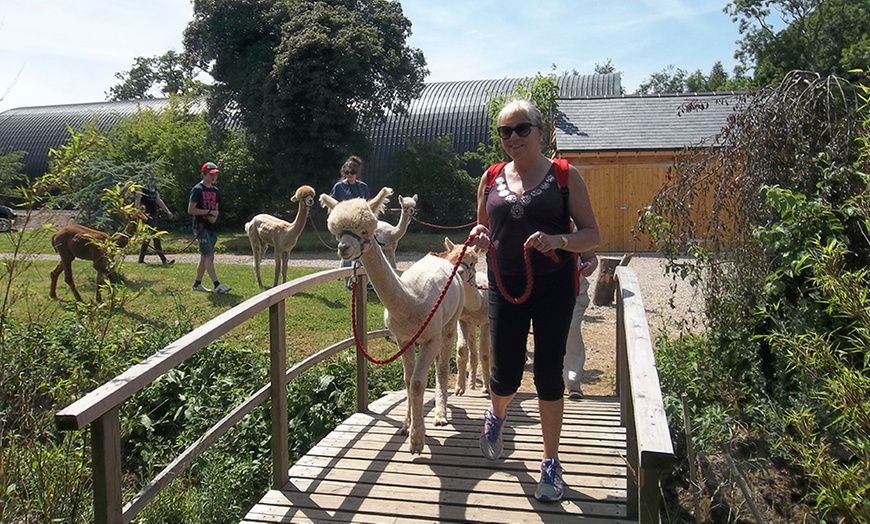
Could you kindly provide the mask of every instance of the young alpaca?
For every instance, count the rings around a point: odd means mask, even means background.
[[[253,252],[255,273],[258,285],[263,288],[260,269],[262,258],[269,246],[273,246],[275,255],[275,273],[273,287],[277,286],[280,273],[283,277],[283,282],[286,282],[289,253],[294,248],[303,229],[310,209],[314,202],[315,191],[311,186],[303,185],[297,189],[296,193],[290,198],[291,202],[300,202],[294,222],[290,223],[267,214],[257,214],[252,220],[245,224],[245,230],[249,238]]]
[[[387,198],[393,190],[384,187],[372,200],[355,199],[339,202],[325,194],[320,196],[320,203],[329,210],[328,228],[338,241],[338,254],[344,261],[359,258],[385,308],[384,319],[387,327],[395,337],[400,349],[409,342],[428,316],[452,272],[452,267],[446,260],[428,255],[415,263],[399,277],[389,264],[380,246],[374,240],[378,214],[383,210]],[[446,405],[449,362],[456,331],[456,327],[464,305],[464,297],[460,279],[455,276],[439,307],[417,340],[419,351],[416,357],[412,347],[402,355],[408,408],[401,433],[407,435],[410,431],[410,453],[415,454],[422,453],[425,437],[425,426],[423,420],[423,396],[428,377],[428,369],[434,360],[436,367],[436,387],[434,419],[435,426],[446,425]]]
[[[84,302],[75,285],[72,272],[72,262],[75,258],[93,261],[93,267],[97,271],[96,284],[96,302],[101,302],[100,288],[107,278],[116,283],[122,280],[120,276],[112,270],[110,260],[104,248],[105,244],[110,240],[119,248],[125,248],[129,242],[129,236],[125,233],[117,233],[110,238],[107,233],[80,225],[73,224],[62,227],[52,238],[52,246],[61,259],[51,273],[50,298],[57,299],[56,287],[59,275],[63,271],[65,280],[77,301]]]
[[[399,240],[406,234],[408,225],[411,217],[415,211],[418,198],[416,194],[411,197],[402,197],[400,194],[398,200],[401,208],[401,212],[399,222],[394,226],[382,220],[378,220],[375,236],[382,246],[387,259],[393,269],[396,269],[396,251]]]
[[[455,395],[464,395],[466,388],[466,379],[470,384],[469,389],[476,389],[478,361],[481,367],[483,388],[487,391],[490,377],[491,355],[488,308],[488,278],[486,273],[474,270],[480,253],[474,248],[468,248],[466,252],[459,270],[463,283],[465,298],[465,305],[459,321],[459,331],[457,341],[457,381]],[[445,237],[446,252],[436,255],[443,257],[453,266],[458,259],[463,246],[454,244],[450,239]],[[480,329],[479,344],[477,333]],[[468,368],[470,356],[470,371]]]

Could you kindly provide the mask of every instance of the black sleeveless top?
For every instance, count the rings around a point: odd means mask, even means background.
[[[562,193],[552,166],[540,184],[521,195],[514,194],[505,183],[504,168],[494,180],[486,202],[486,209],[489,222],[490,237],[496,250],[496,261],[500,274],[508,276],[521,276],[526,274],[523,255],[523,244],[530,235],[537,231],[553,235],[569,233],[568,224]],[[551,258],[532,248],[530,255],[534,274],[549,274],[561,268],[564,264],[572,263],[571,253],[559,249],[555,250],[560,262],[554,262]],[[488,261],[492,267],[491,253],[487,253]]]

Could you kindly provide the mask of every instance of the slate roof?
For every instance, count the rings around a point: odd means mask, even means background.
[[[709,145],[725,125],[729,116],[739,105],[743,93],[707,93],[703,94],[659,95],[606,97],[589,99],[559,100],[556,121],[556,141],[559,152],[600,152],[678,150],[694,145]]]

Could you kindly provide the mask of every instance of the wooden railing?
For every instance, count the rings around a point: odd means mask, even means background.
[[[56,422],[60,430],[76,430],[91,426],[95,523],[129,523],[154,497],[221,436],[262,402],[271,398],[273,489],[281,489],[287,483],[289,470],[287,388],[288,382],[319,363],[354,345],[353,339],[345,339],[309,357],[288,370],[286,366],[285,302],[290,296],[315,286],[352,275],[353,268],[324,271],[296,279],[259,294],[202,325],[57,413]],[[124,506],[121,484],[120,405],[148,385],[211,343],[266,309],[270,312],[270,384],[263,387],[219,421],[168,465]],[[664,409],[649,330],[637,276],[628,266],[617,267],[617,388],[620,399],[622,424],[626,427],[628,472],[628,518],[645,524],[659,522],[660,478],[674,463],[674,453]],[[365,350],[368,340],[389,335],[387,330],[367,332],[366,293],[357,293],[355,321],[358,333],[368,333],[361,341]],[[357,411],[364,412],[368,407],[366,361],[357,354]],[[361,286],[367,285],[364,270],[357,269]]]
[[[627,492],[628,518],[644,524],[658,524],[660,520],[660,479],[673,465],[675,461],[672,442],[666,417],[650,334],[639,283],[635,272],[626,265],[616,268],[617,287],[617,391],[620,399],[622,424],[626,428],[628,472]]]
[[[324,360],[355,344],[352,338],[341,341],[309,357],[288,370],[286,366],[285,301],[290,296],[315,286],[352,275],[355,269],[345,268],[321,272],[296,279],[266,291],[236,306],[197,328],[60,411],[54,416],[60,430],[76,430],[91,426],[95,523],[128,524],[149,502],[196,458],[236,423],[267,399],[271,397],[271,449],[273,465],[273,488],[280,489],[289,481],[287,386],[289,381]],[[123,504],[119,412],[121,404],[148,385],[211,343],[266,309],[269,313],[270,351],[270,383],[259,390],[208,430],[165,468],[125,505]],[[358,333],[367,333],[361,340],[364,351],[368,340],[389,335],[387,330],[367,332],[366,293],[356,293],[355,321]],[[368,407],[366,361],[358,353],[356,410],[363,413]],[[359,267],[360,285],[365,289],[367,279],[363,269]]]

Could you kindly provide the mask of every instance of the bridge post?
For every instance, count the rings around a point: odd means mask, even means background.
[[[357,380],[356,401],[356,411],[360,413],[366,412],[368,408],[368,388],[367,361],[361,351],[368,351],[367,304],[367,289],[368,279],[366,274],[359,272],[357,275],[357,280],[355,298],[356,302],[355,306],[356,316],[353,320],[356,325],[356,332],[359,336],[362,347],[357,349],[356,356],[356,376]]]
[[[285,300],[282,299],[269,307],[270,343],[270,386],[271,408],[271,449],[273,465],[273,489],[282,489],[287,483],[289,479],[288,416],[287,405],[286,350],[286,335]]]
[[[123,503],[121,483],[120,423],[119,416],[119,409],[117,405],[93,421],[91,425],[93,482],[94,486],[94,523],[99,524],[121,524],[123,520]]]

